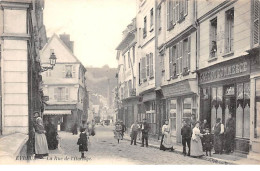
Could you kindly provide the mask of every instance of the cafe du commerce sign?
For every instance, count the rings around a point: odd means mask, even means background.
[[[210,68],[206,71],[202,71],[199,76],[199,82],[200,84],[207,83],[215,81],[219,81],[231,78],[234,78],[239,76],[243,76],[249,73],[249,69],[250,65],[248,61],[242,61],[234,63],[223,65],[219,65],[215,67]]]

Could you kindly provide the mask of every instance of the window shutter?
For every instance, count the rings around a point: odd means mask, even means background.
[[[182,41],[180,42],[179,43],[179,73],[182,73],[182,65],[183,51],[183,41]]]
[[[54,88],[54,100],[57,100],[58,96],[58,88]]]
[[[175,73],[179,74],[180,73],[179,70],[179,43],[177,43],[176,48],[176,70],[177,72]]]
[[[173,71],[173,53],[172,55],[173,50],[172,52],[173,47],[170,47],[169,50],[169,73],[170,77],[174,76],[172,75]]]
[[[176,7],[175,11],[175,15],[176,19],[175,17],[177,23],[179,20],[179,16],[180,8],[179,10],[180,5],[179,7],[179,1],[177,1],[179,0],[175,1],[176,4],[175,9]]]
[[[169,30],[170,24],[169,25],[170,20],[169,18],[170,16],[169,17],[170,9],[170,1],[168,0],[167,3],[167,27]]]
[[[188,40],[188,47],[187,51],[188,49],[187,56],[187,65],[189,71],[191,68],[190,64],[191,56],[191,38],[189,35]]]
[[[66,75],[65,68],[67,66],[63,65],[63,77],[66,78]]]
[[[188,41],[186,38],[183,42],[183,51],[182,66],[184,72],[185,70],[185,69],[187,66],[187,57],[188,47],[187,43],[188,45]]]
[[[255,45],[259,44],[259,38],[260,40],[259,36],[260,38],[259,34],[260,36],[259,31],[260,27],[259,24],[260,26],[259,22],[260,4],[259,0],[254,0],[254,19],[253,30],[254,28],[253,33],[253,44]]]
[[[150,53],[150,77],[154,76],[153,75],[153,53]]]
[[[65,89],[65,100],[68,101],[69,99],[69,88],[67,86]]]
[[[184,0],[184,14],[185,16],[188,15],[188,0]]]
[[[177,23],[176,22],[176,1],[173,1],[172,6],[172,12],[173,20],[173,24]]]
[[[177,61],[176,57],[177,59],[177,50],[175,45],[172,49],[172,53],[173,57],[172,55],[173,70],[173,76],[176,76],[177,70],[176,59]]]
[[[76,70],[75,65],[72,65],[72,77],[75,78]]]
[[[147,74],[146,72],[147,76],[148,78],[150,73],[149,71],[150,67],[149,69],[150,65],[150,60],[149,62],[150,58],[149,60],[149,54],[147,54],[146,57],[146,63],[147,61],[146,66]]]

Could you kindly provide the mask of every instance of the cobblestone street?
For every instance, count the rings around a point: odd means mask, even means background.
[[[172,152],[163,151],[150,147],[140,147],[140,144],[134,145],[131,146],[129,141],[123,140],[118,144],[113,136],[112,127],[102,127],[100,126],[96,128],[96,134],[94,137],[90,137],[91,145],[90,143],[89,150],[86,156],[87,157],[84,164],[195,164],[199,165],[212,164],[211,162],[189,157],[185,157],[179,154],[176,154]],[[63,159],[67,158],[69,163],[74,161],[72,160],[80,160],[80,154],[78,150],[78,146],[76,144],[79,135],[73,135],[70,133],[64,132],[60,132],[59,134],[61,138],[61,147],[60,154],[56,151],[50,151],[50,156],[48,157],[53,159],[59,157]]]

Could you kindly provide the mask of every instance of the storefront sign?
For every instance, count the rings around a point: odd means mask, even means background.
[[[245,61],[243,62],[238,63],[222,66],[221,66],[214,68],[210,69],[207,71],[201,72],[200,75],[199,80],[200,84],[203,83],[214,81],[216,81],[232,77],[241,75],[247,73],[248,73],[249,69],[249,65],[247,61]]]
[[[191,81],[185,80],[186,81],[182,81],[171,85],[166,87],[163,87],[162,89],[164,97],[175,97],[183,95],[191,94],[192,93],[196,93],[196,92],[195,88],[196,90],[195,84],[194,85],[192,84],[191,86],[191,82],[194,82],[195,83],[195,81]],[[191,88],[192,86],[192,90]]]
[[[153,92],[149,92],[151,93],[147,93],[143,95],[142,103],[143,102],[154,100],[156,99],[156,94]]]

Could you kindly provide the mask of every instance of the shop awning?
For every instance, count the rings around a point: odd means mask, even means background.
[[[71,114],[71,110],[45,110],[43,113],[43,115],[67,115]]]

